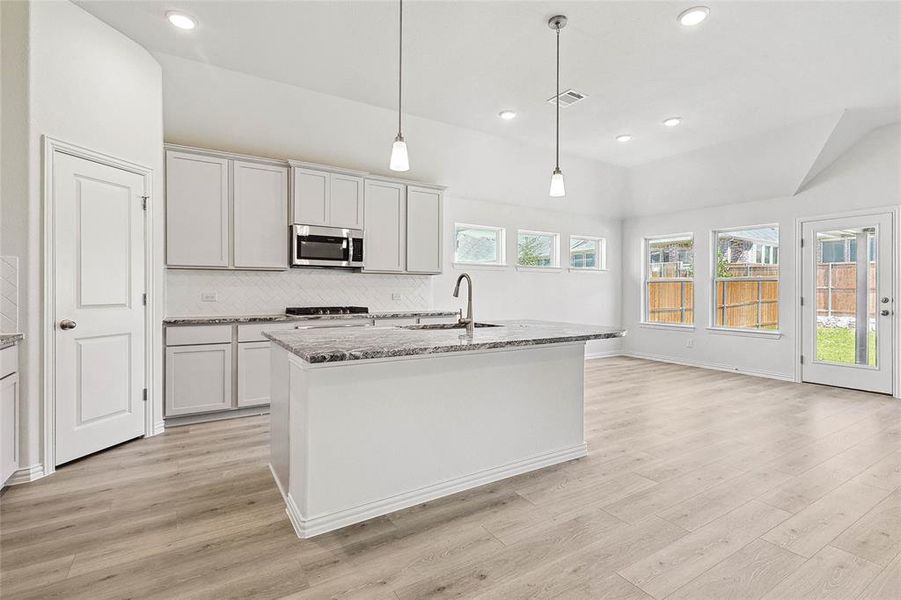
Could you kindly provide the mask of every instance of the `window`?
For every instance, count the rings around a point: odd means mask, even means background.
[[[493,265],[505,265],[505,232],[504,228],[462,224],[455,224],[455,262],[462,263]]]
[[[694,324],[693,290],[694,261],[693,238],[690,234],[646,239],[646,245],[645,316],[646,322],[685,325]]]
[[[517,246],[517,262],[518,266],[555,268],[559,267],[559,238],[557,234],[553,233],[530,231],[518,231]]]
[[[719,328],[734,329],[777,330],[779,325],[778,299],[779,281],[778,249],[779,243],[778,225],[770,225],[718,231],[714,233],[714,246],[716,250],[714,258],[713,325]]]
[[[599,270],[606,269],[606,244],[604,239],[584,236],[570,236],[570,268],[575,269]]]

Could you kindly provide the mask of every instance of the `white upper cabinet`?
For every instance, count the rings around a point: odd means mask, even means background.
[[[288,195],[288,168],[279,166],[239,161],[233,161],[234,190],[233,195],[234,217],[234,264],[235,268],[286,269],[288,257],[287,209]]]
[[[353,229],[361,229],[363,224],[363,178],[356,175],[294,166],[293,171],[293,222],[297,224],[322,226]]]
[[[167,155],[166,185],[167,191],[166,205],[167,223],[167,262],[168,266],[192,267],[225,268],[229,267],[229,160],[217,157],[169,151]]]
[[[167,235],[167,266],[173,267],[268,270],[288,268],[288,169],[285,163],[208,151],[183,151],[169,149],[167,153],[166,189]]]
[[[407,186],[406,261],[406,271],[416,273],[440,273],[442,269],[442,191],[432,188],[412,186]]]
[[[363,229],[363,181],[361,177],[339,174],[331,174],[330,178],[329,213],[328,226],[352,229]]]
[[[394,272],[403,272],[406,268],[406,186],[398,183],[367,179],[365,183],[364,242],[364,270],[369,271]]]
[[[330,190],[329,173],[307,169],[293,168],[293,209],[294,223],[309,225],[317,225],[326,226],[328,222],[328,212]]]

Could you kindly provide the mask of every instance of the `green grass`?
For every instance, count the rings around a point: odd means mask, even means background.
[[[822,361],[847,364],[855,364],[855,330],[841,327],[817,327],[817,360]],[[870,366],[876,366],[876,332],[870,331],[868,337],[868,361]]]

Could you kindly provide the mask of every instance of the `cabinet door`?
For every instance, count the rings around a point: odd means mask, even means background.
[[[293,168],[293,222],[298,224],[315,225],[327,225],[330,188],[329,183],[329,174],[325,172],[297,168]]]
[[[13,374],[0,381],[0,486],[18,469],[18,374]]]
[[[408,186],[407,193],[406,258],[406,270],[410,272],[423,273],[440,273],[442,269],[442,233],[441,212],[442,192],[433,189]]]
[[[166,397],[165,402],[166,416],[174,416],[230,409],[232,405],[232,344],[221,344],[171,347],[166,348]]]
[[[270,404],[270,364],[271,342],[265,342],[247,342],[238,344],[238,376],[237,380],[238,386],[237,403],[239,407],[262,405]]]
[[[330,177],[330,189],[328,225],[334,227],[357,229],[363,229],[363,178],[333,173]]]
[[[229,262],[229,160],[187,153],[167,152],[166,188],[167,262],[168,266],[228,268]]]
[[[286,167],[238,161],[234,161],[233,171],[234,185],[233,195],[234,211],[234,266],[238,268],[283,269],[288,267],[287,230],[288,172]]]
[[[364,237],[364,263],[366,271],[402,272],[405,268],[405,255],[406,185],[372,180],[367,180],[365,184]]]

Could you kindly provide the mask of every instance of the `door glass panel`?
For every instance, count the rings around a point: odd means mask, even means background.
[[[876,334],[878,302],[876,292],[876,229],[868,227],[817,232],[816,256],[816,360],[822,362],[873,367],[877,366],[877,353]],[[867,257],[858,254],[857,248],[867,248]]]

